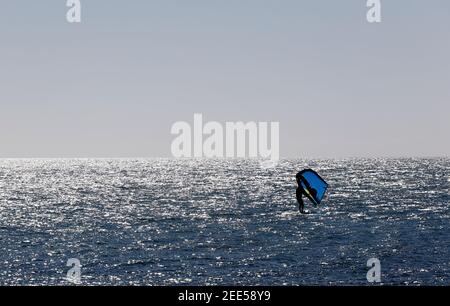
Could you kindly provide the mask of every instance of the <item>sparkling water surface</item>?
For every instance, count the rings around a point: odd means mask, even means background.
[[[267,169],[254,160],[97,159],[0,159],[0,285],[66,285],[67,259],[76,258],[81,262],[82,284],[91,285],[361,285],[368,284],[366,277],[368,259],[377,258],[381,261],[382,284],[450,285],[450,251],[449,176],[450,158],[426,159],[283,160],[275,167]],[[318,208],[305,201],[309,215],[299,215],[295,195],[297,171],[309,167],[318,171],[330,184],[327,197]]]

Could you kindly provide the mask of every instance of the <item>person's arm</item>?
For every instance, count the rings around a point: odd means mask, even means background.
[[[301,184],[302,183],[303,183],[307,189],[311,189],[311,187],[309,183],[302,177],[300,177]]]

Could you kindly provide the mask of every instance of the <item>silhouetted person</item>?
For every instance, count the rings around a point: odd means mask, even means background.
[[[300,213],[304,214],[304,203],[302,198],[304,191],[302,187],[300,185],[296,190],[296,197],[299,204],[299,209]]]
[[[304,202],[302,197],[303,195],[307,196],[307,195],[303,187],[302,188],[302,183],[304,184],[306,188],[309,192],[313,199],[316,199],[317,195],[317,190],[311,187],[308,182],[301,177],[297,177],[298,188],[296,190],[296,197],[299,204],[299,209],[300,213],[304,214],[308,214],[304,210]]]

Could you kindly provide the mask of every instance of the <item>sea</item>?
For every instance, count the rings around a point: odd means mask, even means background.
[[[0,159],[0,285],[65,285],[75,283],[86,285],[351,285],[450,285],[450,158],[419,158],[379,159],[282,160],[268,167],[256,159],[208,159]],[[299,214],[295,195],[296,187],[295,174],[306,167],[316,170],[329,184],[326,197],[318,207],[305,200],[308,215]],[[373,276],[374,260],[379,273],[378,281],[367,276]]]

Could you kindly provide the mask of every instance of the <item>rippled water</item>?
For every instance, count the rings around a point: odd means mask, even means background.
[[[128,284],[159,285],[187,284],[192,285],[215,284],[229,285],[338,284],[366,284],[367,260],[376,256],[381,262],[382,283],[387,284],[450,284],[449,159],[360,159],[312,161],[284,160],[275,168],[263,169],[257,161],[243,160],[214,160],[112,159],[30,160],[0,160],[0,284],[66,284],[67,262],[68,258],[78,258],[82,265],[82,283],[120,285]],[[306,204],[313,214],[304,216],[298,214],[295,196],[295,173],[305,167],[315,168],[330,184],[328,197],[318,209]]]

